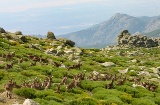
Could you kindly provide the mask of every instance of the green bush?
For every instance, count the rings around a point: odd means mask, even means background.
[[[131,103],[132,97],[131,95],[127,94],[123,94],[118,97],[125,103],[129,103],[127,104]]]
[[[0,69],[4,69],[4,65],[0,65]]]
[[[139,93],[137,89],[134,88],[129,86],[123,85],[124,86],[120,86],[116,87],[117,90],[128,93],[129,94],[133,96],[131,97],[136,97],[138,93]]]
[[[27,98],[31,98],[31,99],[36,97],[35,92],[36,94],[36,90],[31,88],[21,88],[19,89],[15,89],[14,92],[16,94],[23,97]]]
[[[117,97],[111,97],[105,100],[105,102],[106,100],[105,105],[124,105],[124,103]]]
[[[21,72],[21,74],[27,77],[29,77],[34,76],[38,74],[36,71],[30,70],[25,70]]]
[[[160,96],[157,96],[153,98],[155,103],[159,105],[160,105]]]
[[[84,99],[76,100],[71,101],[69,105],[97,105],[97,101],[95,99],[89,98],[82,98]]]
[[[138,98],[134,98],[136,99],[132,99],[134,100],[130,103],[133,105],[158,105],[156,104],[155,103],[155,102],[149,99]]]
[[[63,102],[63,100],[57,97],[53,96],[47,96],[43,99],[48,100],[53,100],[57,102]]]
[[[0,80],[2,80],[5,75],[4,71],[1,71],[0,69]]]
[[[94,81],[84,80],[86,81],[81,81],[81,82],[80,86],[84,89],[91,91],[95,88],[100,87],[104,87],[105,85],[106,84],[102,81]]]
[[[48,100],[37,98],[36,97],[36,101],[41,105],[65,105],[61,102],[57,102],[53,100]]]

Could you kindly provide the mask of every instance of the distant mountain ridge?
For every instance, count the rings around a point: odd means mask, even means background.
[[[150,17],[145,16],[141,17],[136,17],[130,16],[126,14],[123,14],[117,13],[108,20],[91,27],[87,29],[63,35],[57,36],[59,37],[63,37],[74,41],[75,43],[76,41],[76,45],[82,47],[102,47],[108,45],[112,45],[116,43],[117,41],[117,37],[120,32],[120,31],[125,30],[129,30],[130,33],[134,33],[138,32],[143,33],[147,33],[153,31],[157,29],[160,29],[160,16]]]

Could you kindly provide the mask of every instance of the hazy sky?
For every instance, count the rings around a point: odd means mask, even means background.
[[[112,16],[117,13],[121,13],[126,14],[133,16],[156,16],[160,15],[160,0],[0,0],[0,27],[2,27],[6,30],[13,32],[17,31],[18,30],[22,31],[23,34],[46,34],[48,30],[49,31],[53,31],[56,35],[67,33],[84,29],[109,19]]]

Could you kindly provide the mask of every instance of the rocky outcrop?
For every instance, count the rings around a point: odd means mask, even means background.
[[[53,32],[48,31],[47,35],[47,39],[54,40],[52,39],[56,39],[56,38]]]
[[[0,27],[0,33],[6,33],[4,29]]]
[[[152,47],[156,47],[160,45],[160,39],[156,38],[155,39],[151,38],[146,37],[148,36],[142,35],[129,35],[131,34],[127,31],[129,30],[123,30],[120,34],[119,36],[118,34],[118,45],[121,46],[125,46],[126,44],[126,46],[141,47],[145,47],[149,48]]]

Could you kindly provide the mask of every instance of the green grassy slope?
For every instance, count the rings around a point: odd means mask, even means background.
[[[153,92],[145,88],[139,87],[135,88],[131,86],[136,82],[132,81],[128,81],[134,78],[141,78],[141,82],[148,82],[155,85],[159,86],[159,79],[152,69],[154,66],[155,68],[159,67],[160,53],[160,48],[153,48],[149,49],[145,48],[140,48],[112,50],[106,50],[102,51],[98,49],[82,49],[83,52],[80,56],[82,63],[80,70],[76,68],[68,71],[66,68],[56,67],[49,62],[48,61],[48,65],[42,64],[38,62],[36,66],[30,66],[30,62],[33,62],[27,58],[28,54],[34,55],[35,54],[39,56],[42,55],[42,57],[50,61],[61,62],[65,65],[68,66],[72,65],[76,63],[68,59],[68,56],[63,55],[61,56],[48,55],[44,53],[45,50],[51,48],[57,48],[50,45],[53,41],[45,39],[40,39],[33,37],[27,36],[27,42],[24,43],[12,42],[3,38],[0,38],[0,92],[4,92],[5,90],[3,86],[8,82],[9,78],[14,78],[12,79],[16,81],[18,85],[22,85],[22,81],[31,81],[35,78],[42,81],[49,75],[53,75],[52,81],[53,81],[50,88],[46,90],[40,90],[28,88],[20,88],[18,89],[14,88],[13,93],[19,95],[20,97],[31,98],[36,101],[40,103],[40,105],[160,105],[160,89],[159,87]],[[66,85],[61,85],[59,93],[56,93],[57,85],[66,74],[68,78],[67,83],[68,84],[73,80],[74,76],[81,73],[85,73],[85,79],[80,82],[76,88],[69,89],[69,91],[66,91]],[[110,76],[115,75],[120,78],[114,81],[114,88],[108,89],[104,87],[112,81],[110,79],[105,81],[99,80],[88,80],[87,77],[90,76],[92,71],[96,71],[102,74],[106,73]],[[5,63],[10,63],[10,60],[6,61],[5,58],[1,58],[2,54],[6,54],[15,50],[15,54],[13,68],[4,70]],[[42,51],[27,47],[31,44],[39,44]],[[112,62],[116,64],[116,66],[108,67],[103,66],[100,64],[105,62]],[[121,75],[117,70],[121,70],[129,68],[129,73]],[[118,81],[122,80],[126,76],[127,79],[123,85],[117,85]],[[137,75],[138,73],[144,71],[150,74],[148,75]],[[24,62],[18,64],[18,60],[21,56],[24,60]],[[60,45],[63,43],[55,41],[57,42],[55,43]],[[118,54],[120,51],[123,55],[122,57]],[[68,48],[73,48],[68,46],[64,46]],[[141,68],[144,67],[144,69]]]

